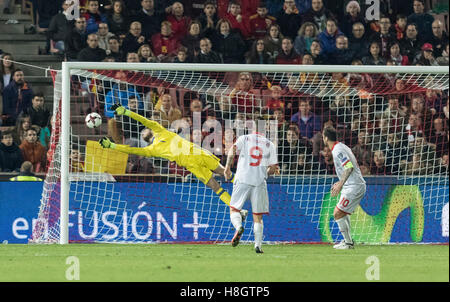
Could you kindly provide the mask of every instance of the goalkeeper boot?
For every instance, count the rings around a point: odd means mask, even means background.
[[[255,251],[257,254],[261,254],[264,253],[262,249],[260,248],[262,247],[257,246],[255,247]]]
[[[241,210],[240,212],[242,220],[242,223],[244,223],[248,215],[248,210]]]
[[[345,249],[354,249],[354,242],[350,243],[346,243],[343,239],[341,242],[333,246],[334,249],[342,250]]]
[[[233,238],[232,239],[231,243],[233,247],[236,247],[239,243],[241,237],[244,231],[244,229],[242,226],[238,228],[235,233]]]

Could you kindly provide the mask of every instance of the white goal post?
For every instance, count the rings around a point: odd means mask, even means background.
[[[183,72],[187,71],[194,72],[235,72],[280,73],[284,74],[295,73],[322,73],[326,74],[337,73],[353,73],[370,74],[374,73],[385,74],[404,74],[415,75],[417,82],[416,84],[425,88],[440,89],[448,89],[448,76],[449,72],[448,67],[406,66],[341,66],[319,65],[242,65],[232,64],[228,65],[224,64],[219,65],[211,64],[182,64],[138,63],[118,63],[96,62],[62,62],[62,71],[61,136],[61,180],[60,223],[59,222],[60,231],[59,244],[68,244],[69,240],[69,203],[70,181],[69,177],[70,132],[70,124],[71,110],[70,103],[71,77],[74,72],[81,70],[119,70],[142,71],[178,71]]]

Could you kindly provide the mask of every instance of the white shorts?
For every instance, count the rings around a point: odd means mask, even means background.
[[[337,208],[343,212],[348,214],[352,214],[356,209],[365,195],[366,190],[366,186],[364,185],[360,185],[362,186],[354,186],[343,188],[340,195],[340,199],[336,206]]]
[[[269,214],[269,201],[266,181],[259,186],[254,186],[242,183],[237,183],[235,182],[233,186],[233,190],[231,196],[230,207],[240,211],[243,207],[246,201],[250,199],[252,207],[252,214]]]

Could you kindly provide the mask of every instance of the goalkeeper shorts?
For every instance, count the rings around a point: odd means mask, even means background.
[[[212,155],[204,154],[198,155],[192,155],[190,156],[188,165],[184,167],[193,174],[198,179],[206,185],[212,177],[214,169],[215,171],[221,162],[216,156]]]

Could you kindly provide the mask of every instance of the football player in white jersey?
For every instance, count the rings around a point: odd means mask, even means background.
[[[333,246],[336,249],[354,249],[354,243],[351,237],[351,228],[349,215],[353,213],[366,193],[366,183],[363,177],[356,159],[350,148],[344,144],[337,141],[337,134],[335,129],[328,127],[323,130],[323,141],[332,151],[335,168],[339,181],[332,186],[331,192],[331,196],[335,197],[340,194],[340,198],[334,210],[334,218],[345,240]]]
[[[254,222],[253,226],[255,241],[255,249],[256,253],[263,253],[261,246],[263,235],[263,225],[262,214],[269,214],[269,203],[266,180],[268,175],[279,174],[279,170],[275,145],[263,135],[256,132],[251,134],[240,136],[229,152],[225,169],[225,180],[231,179],[232,174],[231,167],[237,151],[239,154],[237,169],[234,177],[233,190],[230,205],[230,219],[236,231],[232,241],[232,247],[237,246],[244,230],[240,213],[245,202],[250,199],[252,207],[253,220]]]

